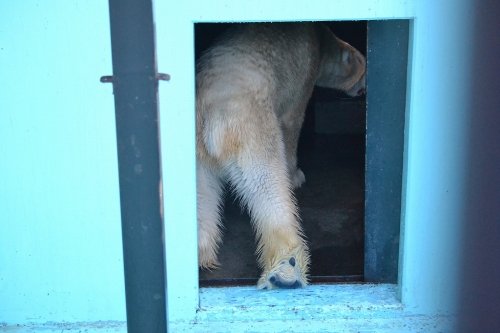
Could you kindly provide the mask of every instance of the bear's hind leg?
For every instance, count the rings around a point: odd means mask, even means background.
[[[217,259],[217,254],[219,246],[222,240],[221,222],[222,198],[223,185],[219,176],[214,170],[212,170],[202,162],[198,161],[197,166],[197,205],[198,237],[198,258],[199,266],[203,269],[214,269],[218,267],[219,263]]]
[[[248,209],[252,219],[258,243],[257,251],[260,266],[264,269],[257,286],[261,289],[286,288],[304,287],[307,283],[307,273],[309,262],[309,258],[307,246],[303,237],[296,206],[291,189],[283,143],[278,135],[274,136],[267,131],[260,131],[255,128],[244,142],[235,159],[225,168],[232,186]]]

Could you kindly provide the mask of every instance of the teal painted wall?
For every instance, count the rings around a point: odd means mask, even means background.
[[[111,85],[99,84],[99,76],[112,73],[107,2],[102,0],[27,1],[3,1],[0,6],[0,323],[123,321],[125,316],[113,97]],[[471,33],[474,18],[469,16],[471,1],[449,0],[438,1],[370,0],[308,1],[305,7],[290,6],[290,1],[202,1],[180,1],[174,8],[169,1],[155,1],[159,71],[171,74],[171,82],[160,84],[159,95],[162,138],[169,315],[169,319],[179,325],[195,318],[199,300],[197,280],[195,233],[196,228],[194,166],[194,81],[193,22],[268,20],[413,18],[410,57],[406,138],[405,194],[403,202],[400,285],[402,302],[416,314],[453,313],[456,302],[463,223],[463,204],[467,200],[464,183],[470,109],[468,103],[469,53],[473,40]],[[238,296],[233,289],[223,291],[228,298]],[[262,314],[267,311],[265,306],[258,309]]]
[[[1,1],[0,6],[0,263],[0,322],[16,323],[56,321],[70,321],[125,320],[125,314],[116,147],[112,86],[101,84],[98,77],[111,73],[111,58],[107,1],[39,1]]]
[[[416,1],[416,16],[411,28],[413,37],[410,50],[410,80],[406,136],[406,147],[405,196],[403,200],[400,284],[403,303],[426,313],[456,313],[459,272],[461,262],[462,230],[464,223],[464,206],[467,200],[465,189],[466,151],[469,132],[468,125],[470,78],[470,64],[473,40],[471,10],[473,4],[468,1]]]

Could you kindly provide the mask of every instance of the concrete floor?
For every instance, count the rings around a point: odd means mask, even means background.
[[[310,273],[313,281],[345,281],[362,280],[363,269],[364,227],[364,165],[365,147],[364,134],[357,130],[340,133],[327,133],[325,122],[336,121],[336,128],[340,119],[346,123],[344,127],[364,128],[364,124],[359,125],[359,121],[365,121],[358,114],[364,115],[364,101],[348,104],[356,110],[347,110],[345,99],[326,99],[317,94],[316,103],[312,102],[313,107],[308,110],[299,146],[299,165],[306,175],[306,183],[296,192],[303,226],[310,247],[312,263]],[[200,281],[202,285],[235,284],[239,285],[255,283],[259,275],[259,270],[256,264],[255,241],[249,218],[232,196],[227,195],[224,215],[224,231],[223,244],[219,252],[220,268],[214,271],[200,271]],[[329,116],[325,118],[322,109],[318,107],[321,101],[327,101],[327,109],[333,109],[339,116]],[[346,114],[357,114],[358,116],[345,118]],[[317,134],[319,128],[322,134]]]

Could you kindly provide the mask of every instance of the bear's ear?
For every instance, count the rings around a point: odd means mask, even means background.
[[[352,61],[352,57],[351,53],[349,49],[343,49],[342,52],[342,63],[345,64],[350,64]]]

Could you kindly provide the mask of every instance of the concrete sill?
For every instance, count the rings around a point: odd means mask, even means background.
[[[312,285],[304,289],[260,291],[252,287],[214,288],[201,288],[200,293],[200,307],[197,313],[196,320],[190,323],[170,323],[174,331],[205,332],[442,332],[453,331],[453,318],[449,316],[431,315],[423,315],[406,309],[397,298],[397,285],[387,284],[339,284],[335,285]]]

